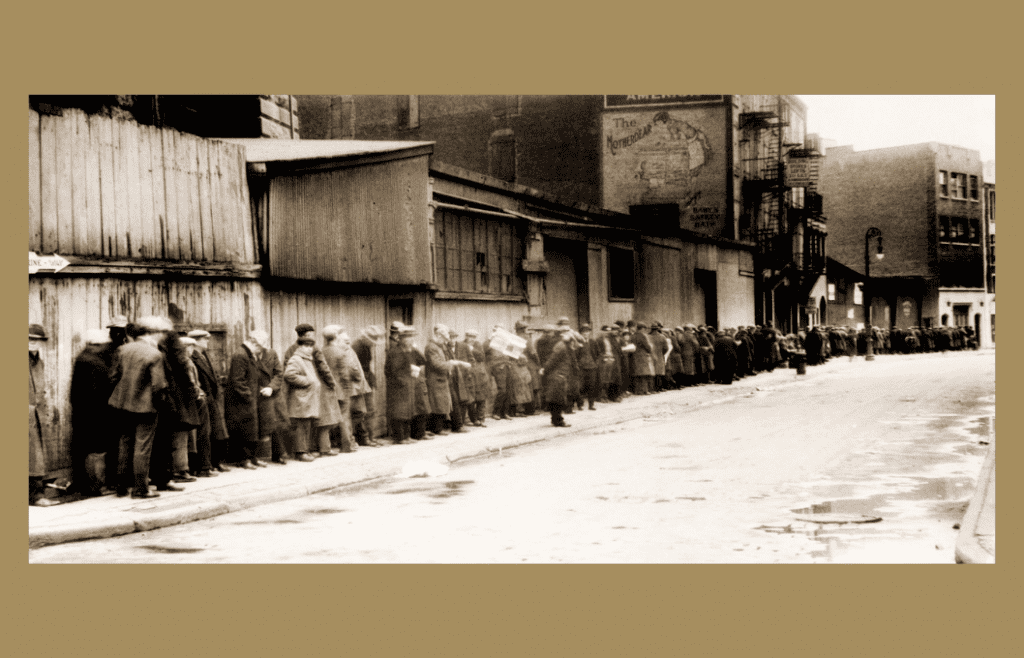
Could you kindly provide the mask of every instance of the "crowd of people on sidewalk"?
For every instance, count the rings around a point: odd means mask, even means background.
[[[231,357],[227,377],[221,381],[208,354],[210,333],[199,329],[181,336],[167,318],[151,316],[129,323],[125,317],[84,334],[85,347],[74,362],[70,392],[72,434],[70,444],[72,472],[65,499],[113,494],[144,499],[183,489],[179,486],[237,468],[253,470],[335,456],[365,447],[406,444],[486,426],[486,422],[549,412],[553,426],[568,427],[565,416],[631,395],[644,396],[671,389],[712,384],[730,385],[736,380],[792,363],[820,364],[833,357],[865,353],[869,342],[879,354],[977,348],[971,328],[855,329],[819,326],[796,334],[782,334],[770,324],[724,329],[690,324],[669,328],[658,322],[618,321],[595,330],[587,323],[573,330],[567,317],[535,330],[520,321],[514,327],[520,348],[494,338],[505,329],[494,326],[482,342],[477,331],[467,329],[461,337],[442,323],[434,326],[421,350],[416,329],[395,321],[388,330],[367,326],[354,341],[339,324],[321,327],[318,347],[316,327],[303,323],[295,328],[297,339],[279,358],[264,331],[254,329]],[[60,502],[44,495],[48,480],[43,443],[42,374],[38,342],[48,339],[41,325],[30,325],[29,503],[44,506]],[[373,354],[385,339],[386,432],[378,433]]]

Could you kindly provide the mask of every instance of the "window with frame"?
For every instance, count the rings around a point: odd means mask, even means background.
[[[625,300],[633,299],[635,295],[635,251],[630,249],[607,247],[608,259],[609,293],[610,299]]]
[[[949,217],[943,216],[939,216],[938,232],[938,236],[939,240],[947,240],[949,235]]]
[[[948,173],[943,170],[939,170],[939,180],[940,192],[941,196],[949,196],[949,188]]]
[[[949,239],[952,241],[962,241],[966,233],[964,220],[961,218],[950,218],[950,224]]]
[[[827,286],[827,301],[836,301],[836,283],[828,283]]]
[[[523,295],[523,287],[520,277],[516,273],[516,265],[522,258],[522,247],[516,226],[505,222],[439,209],[434,216],[436,281],[441,290],[451,292]]]
[[[970,199],[974,201],[979,201],[978,176],[969,176],[970,182]]]

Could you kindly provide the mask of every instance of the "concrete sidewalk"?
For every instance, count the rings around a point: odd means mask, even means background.
[[[995,439],[993,435],[989,451],[980,473],[977,487],[963,519],[955,550],[956,563],[983,564],[993,564],[995,560],[995,502],[996,496],[995,463]]]
[[[817,379],[846,372],[853,368],[874,368],[860,357],[852,361],[843,357],[807,369],[807,375],[797,375],[795,369],[779,369],[743,379],[728,386],[706,385],[639,397],[627,397],[622,403],[599,403],[596,411],[582,411],[566,417],[572,428],[554,428],[547,413],[505,421],[487,420],[487,428],[470,427],[467,433],[445,435],[407,445],[359,448],[358,452],[319,459],[309,463],[289,461],[286,465],[271,464],[258,470],[234,469],[217,477],[184,484],[184,492],[163,492],[159,498],[139,500],[108,495],[50,507],[29,507],[29,548],[81,540],[115,536],[190,522],[260,505],[297,498],[343,486],[398,476],[407,463],[426,461],[445,464],[527,444],[597,430],[647,417],[731,401],[740,397],[798,386],[814,386]],[[885,356],[878,359],[907,359],[915,356]]]

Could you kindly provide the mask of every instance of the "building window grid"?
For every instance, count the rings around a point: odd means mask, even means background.
[[[969,189],[970,199],[974,201],[979,201],[978,177],[973,175],[969,177],[970,186]]]
[[[948,175],[946,171],[940,169],[939,174],[939,180],[940,192],[941,196],[948,197],[949,195],[949,186]]]
[[[514,273],[515,251],[515,227],[507,224],[442,212],[435,247],[439,269],[438,282],[446,291],[453,292],[503,294],[521,294],[521,288]]]

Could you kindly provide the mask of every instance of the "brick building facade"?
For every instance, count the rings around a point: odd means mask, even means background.
[[[862,275],[865,271],[865,249],[870,248],[871,266],[868,295],[871,300],[873,325],[901,327],[953,325],[974,327],[985,346],[991,333],[989,313],[985,310],[985,246],[982,205],[982,164],[978,151],[933,142],[856,152],[849,146],[829,148],[821,166],[820,188],[829,222],[829,256]],[[878,228],[882,237],[865,241],[869,228]],[[885,258],[876,258],[879,250]]]

